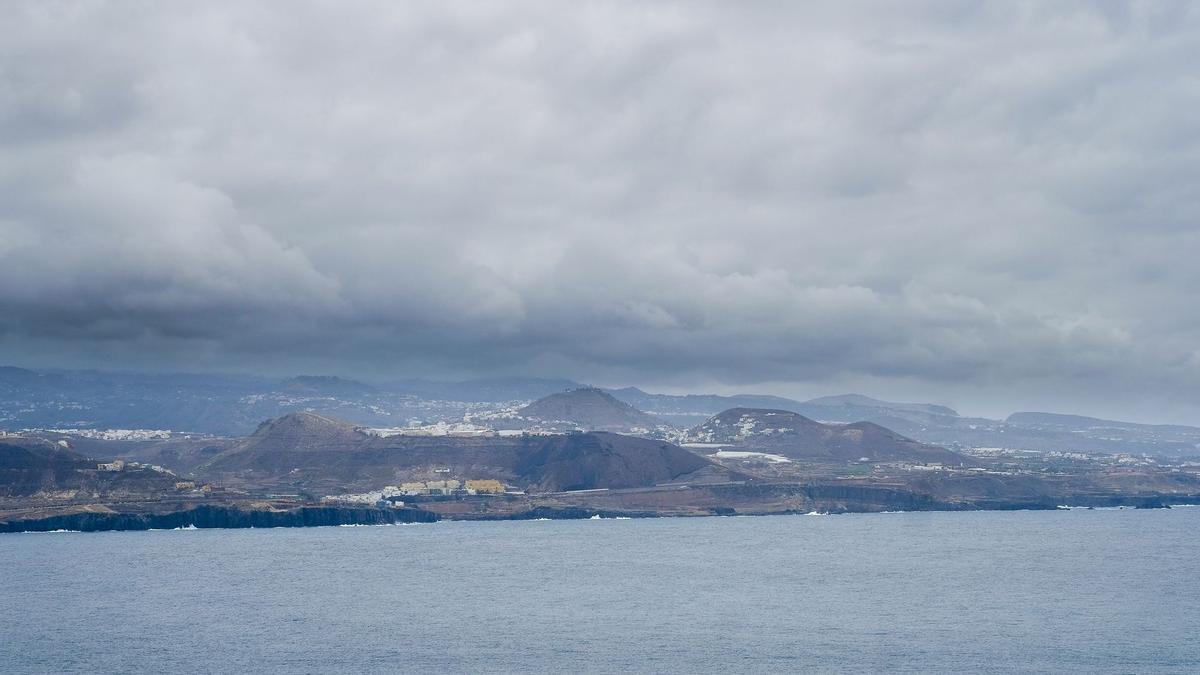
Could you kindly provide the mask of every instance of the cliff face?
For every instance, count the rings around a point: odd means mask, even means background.
[[[367,507],[309,506],[280,511],[252,510],[229,506],[202,505],[191,509],[160,514],[87,512],[58,515],[37,519],[0,522],[0,532],[31,532],[63,530],[86,531],[169,529],[193,527],[200,528],[246,528],[303,527],[341,525],[373,525],[420,522],[434,522],[439,519],[435,513],[413,508],[385,509]]]

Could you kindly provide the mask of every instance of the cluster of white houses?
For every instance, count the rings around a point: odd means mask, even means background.
[[[444,480],[417,482],[407,482],[397,486],[389,486],[369,492],[326,496],[322,501],[333,502],[375,504],[387,501],[395,502],[396,498],[407,496],[459,496],[497,494],[506,493],[506,486],[498,480],[484,479],[460,481],[455,479]]]
[[[433,424],[421,426],[376,428],[366,427],[360,427],[360,431],[367,434],[385,438],[395,436],[475,437],[503,437],[527,435],[555,435],[559,432],[536,428],[518,429],[497,429],[465,422],[448,423],[441,421]]]

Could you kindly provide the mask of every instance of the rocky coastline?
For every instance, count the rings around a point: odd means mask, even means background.
[[[614,508],[612,504],[527,504],[496,512],[440,512],[434,503],[429,508],[299,504],[283,508],[253,508],[237,504],[204,504],[181,509],[147,512],[108,510],[84,510],[18,518],[0,519],[0,533],[68,531],[92,532],[128,530],[307,527],[350,525],[383,525],[409,523],[432,523],[441,520],[474,520],[483,521],[607,519],[752,515],[837,514],[918,511],[1050,510],[1066,508],[1115,508],[1158,509],[1200,503],[1200,495],[1137,495],[1081,494],[1039,498],[942,501],[900,490],[863,489],[855,486],[808,486],[799,489],[805,498],[802,505],[787,507],[771,502],[772,493],[782,486],[741,487],[733,492],[743,499],[733,499],[726,505],[712,505],[684,510],[674,509]]]
[[[0,532],[95,531],[180,529],[310,527],[344,525],[376,525],[435,522],[440,518],[435,514],[421,509],[336,506],[305,506],[282,510],[257,510],[225,505],[201,505],[189,509],[159,513],[101,512],[88,511],[0,522]]]

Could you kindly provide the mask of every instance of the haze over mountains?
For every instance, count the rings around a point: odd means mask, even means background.
[[[530,378],[497,378],[456,382],[413,380],[369,384],[337,377],[301,376],[279,380],[265,377],[198,375],[149,375],[87,371],[39,371],[4,366],[0,371],[0,429],[157,429],[225,436],[249,435],[263,420],[305,410],[368,427],[401,427],[465,421],[500,428],[590,429],[663,436],[699,425],[712,416],[733,408],[783,410],[826,423],[871,422],[923,443],[957,448],[1000,447],[1063,451],[1147,453],[1170,456],[1197,455],[1200,428],[1181,425],[1145,425],[1047,413],[1019,412],[1004,420],[962,417],[951,408],[932,404],[887,402],[860,395],[832,396],[803,401],[768,395],[664,395],[629,387],[600,391],[571,381]]]

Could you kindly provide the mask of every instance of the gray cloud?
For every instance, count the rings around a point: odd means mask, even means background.
[[[1191,3],[928,3],[593,4],[357,3],[242,4],[28,3],[14,5],[0,28],[0,345],[15,363],[188,369],[324,370],[363,375],[525,372],[664,387],[766,388],[786,393],[865,385],[871,393],[932,397],[986,413],[1034,404],[1066,410],[1200,420],[1200,315],[1192,295],[1200,285],[1199,105],[1200,15]]]

